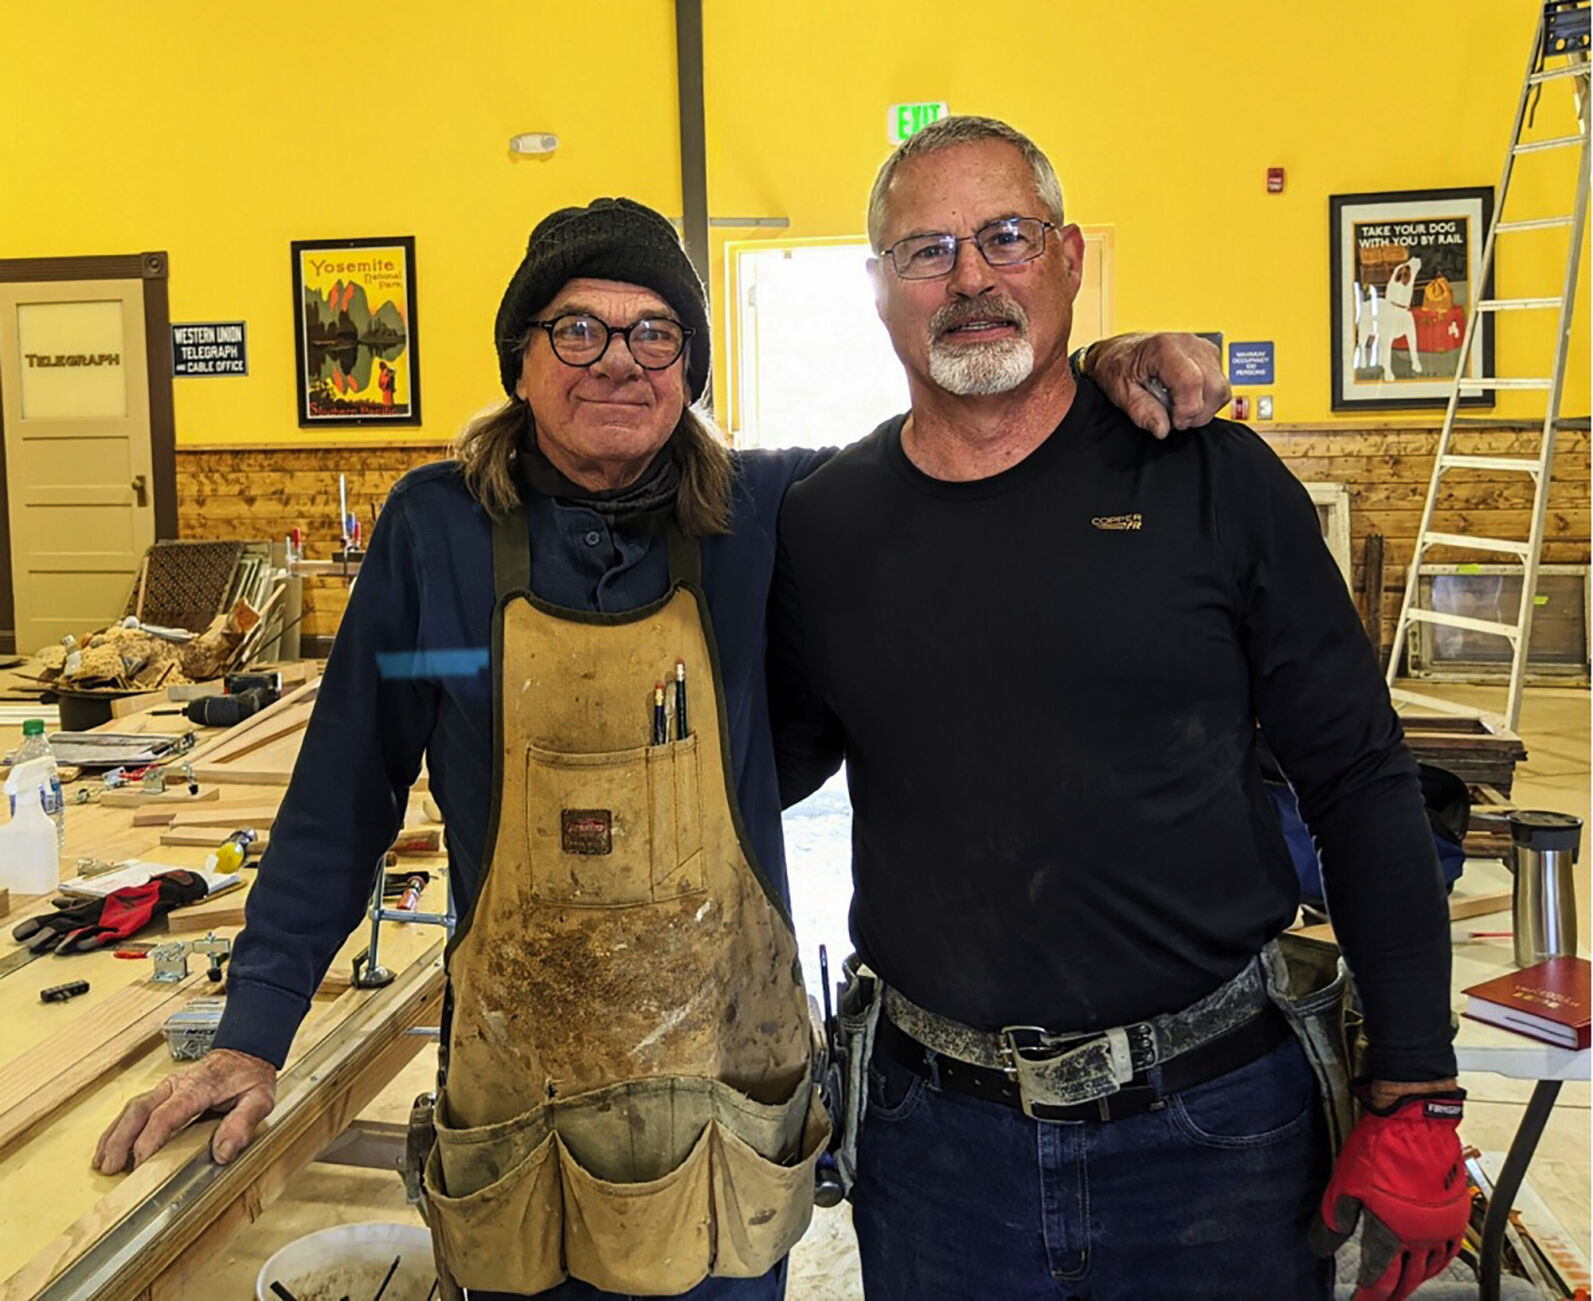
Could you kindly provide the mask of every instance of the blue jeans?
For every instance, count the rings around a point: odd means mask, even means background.
[[[1329,1173],[1329,1156],[1315,1078],[1293,1037],[1255,1062],[1166,1098],[1157,1109],[1117,1121],[1050,1124],[1031,1120],[1014,1108],[943,1090],[877,1051],[870,1072],[870,1095],[861,1137],[853,1216],[868,1301],[1127,1301],[1132,1298],[1312,1301],[1332,1295],[1333,1263],[1313,1257],[1306,1230]]]
[[[788,1260],[783,1260],[765,1275],[755,1278],[709,1277],[688,1292],[678,1295],[688,1301],[784,1301]],[[572,1278],[550,1290],[535,1294],[535,1301],[634,1301],[629,1295],[606,1292],[578,1279]],[[526,1301],[516,1294],[469,1290],[468,1301]]]

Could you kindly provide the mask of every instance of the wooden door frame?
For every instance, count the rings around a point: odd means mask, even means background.
[[[154,536],[157,541],[179,538],[176,479],[175,430],[167,254],[162,250],[135,254],[0,259],[0,282],[56,282],[78,280],[142,280],[143,292],[146,363],[149,398]],[[3,421],[0,415],[0,637],[15,650],[15,599],[11,563]]]

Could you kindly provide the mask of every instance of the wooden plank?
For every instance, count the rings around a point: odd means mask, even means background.
[[[0,889],[0,918],[7,917],[11,910],[10,892],[9,888]]]
[[[229,826],[171,827],[160,834],[159,843],[168,846],[195,846],[213,848],[226,842],[232,832],[249,827],[249,823],[243,822]],[[263,851],[269,843],[270,835],[269,830],[260,830],[251,848],[251,852],[257,854]]]
[[[1453,922],[1508,910],[1512,907],[1512,892],[1503,891],[1458,898],[1452,896],[1449,901],[1450,920]]]
[[[233,769],[225,765],[216,765],[194,770],[196,776],[208,781],[264,786],[287,787],[291,778],[291,769]]]
[[[190,795],[185,788],[158,794],[137,789],[116,790],[103,792],[97,802],[107,808],[131,808],[136,809],[157,806],[175,811],[189,805],[218,800],[221,793],[219,788],[213,786],[208,788],[202,788],[197,795]]]
[[[249,804],[231,805],[221,802],[211,809],[183,811],[177,814],[170,824],[173,828],[208,827],[227,826],[229,830],[245,827],[267,830],[274,824],[280,808],[279,802],[270,804]]]
[[[117,697],[111,701],[112,717],[116,719],[125,718],[133,714],[158,707],[171,705],[171,701],[164,690],[157,690],[133,695]]]
[[[391,848],[392,852],[401,855],[437,854],[441,852],[441,830],[435,827],[419,827],[402,830]]]
[[[277,717],[270,729],[261,729],[252,733],[248,737],[239,739],[240,743],[236,747],[229,745],[212,753],[205,759],[205,766],[212,769],[219,765],[230,764],[282,738],[304,730],[313,711],[313,702]]]
[[[208,897],[198,903],[174,910],[165,916],[167,935],[183,936],[227,928],[237,928],[244,925],[247,894],[238,887],[232,887],[219,895]],[[201,956],[198,961],[207,961]]]
[[[1451,923],[1507,910],[1511,907],[1512,899],[1511,892],[1492,892],[1474,896],[1450,896],[1448,903]],[[1330,943],[1337,943],[1331,923],[1319,923],[1307,926],[1291,928],[1291,933],[1306,939]]]
[[[55,1036],[35,1046],[0,1070],[0,1156],[9,1150],[101,1076],[144,1051],[158,1038],[165,1020],[195,992],[194,985],[204,978],[197,972],[180,982],[168,984],[141,982],[118,991],[102,1003],[69,1021]]]
[[[205,682],[172,685],[166,689],[167,698],[174,703],[186,703],[196,699],[207,698],[223,694],[225,689],[222,681],[213,679]]]

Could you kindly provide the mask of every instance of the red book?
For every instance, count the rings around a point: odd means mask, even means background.
[[[1465,1015],[1477,1020],[1495,1024],[1561,1047],[1578,1049],[1590,1046],[1590,965],[1587,959],[1576,957],[1557,957],[1467,988],[1468,1002]]]

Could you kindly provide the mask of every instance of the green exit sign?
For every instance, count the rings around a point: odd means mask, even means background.
[[[900,144],[919,131],[948,114],[948,105],[944,102],[921,102],[892,105],[888,111],[888,133],[891,144]]]

